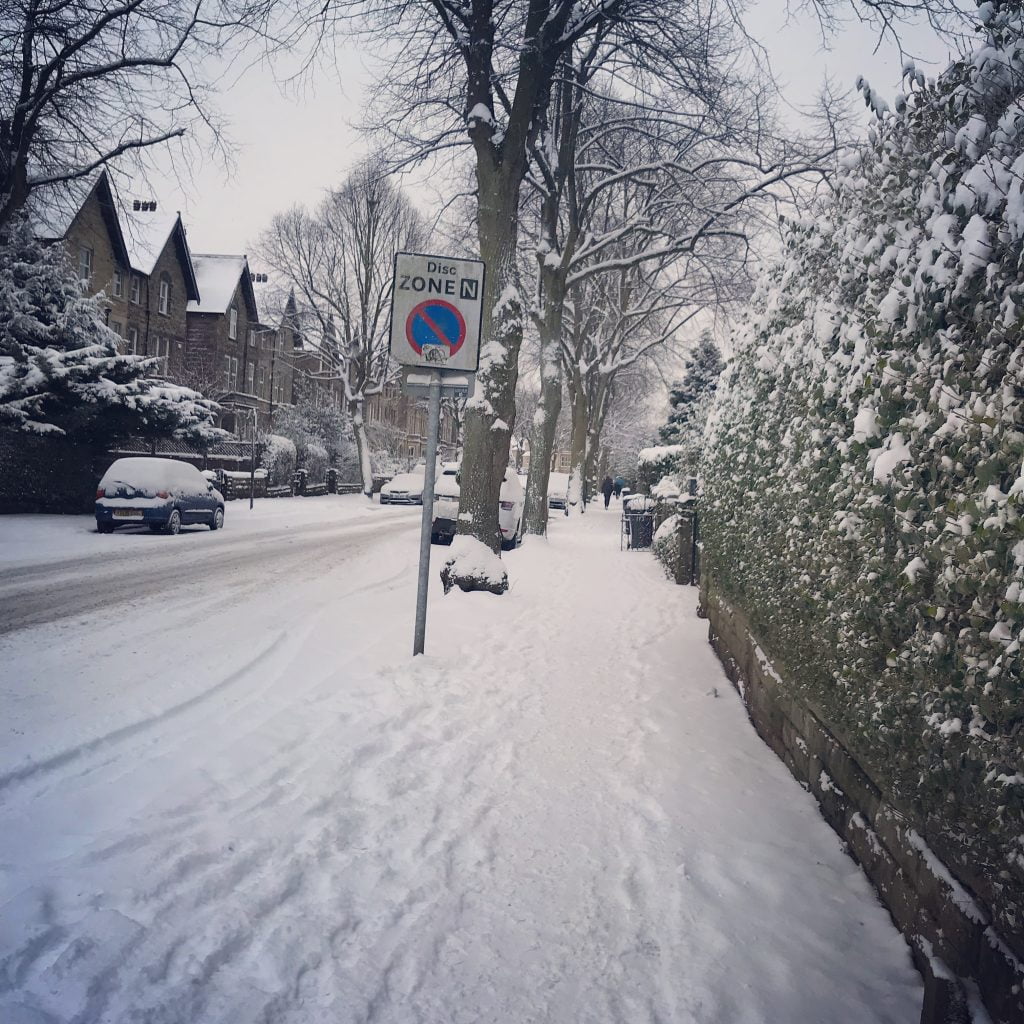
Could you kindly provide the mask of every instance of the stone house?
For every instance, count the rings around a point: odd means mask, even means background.
[[[201,298],[190,302],[187,309],[188,345],[187,379],[194,381],[193,386],[216,399],[223,408],[220,426],[244,436],[250,430],[254,411],[260,430],[268,429],[274,407],[291,401],[291,371],[278,356],[282,338],[278,330],[261,322],[254,287],[254,278],[245,255],[195,254],[194,260]]]
[[[185,367],[186,332],[186,304],[200,297],[181,216],[161,212],[156,201],[134,199],[129,210],[122,208],[113,192],[107,173],[103,171],[92,182],[60,189],[44,190],[34,199],[30,213],[35,232],[44,241],[61,242],[84,287],[94,295],[102,292],[108,325],[124,339],[124,350],[161,359],[154,373],[177,380]]]
[[[125,339],[125,351],[160,358],[157,374],[182,383],[187,363],[187,305],[199,299],[198,283],[180,214],[165,214],[158,210],[156,201],[134,200],[131,209],[120,213],[129,257],[129,273],[120,280],[115,276],[109,296],[113,304],[108,321],[110,326]]]
[[[387,440],[388,453],[400,464],[412,465],[424,457],[426,446],[427,424],[427,402],[404,394],[399,381],[392,381],[366,402],[365,418],[372,440]],[[438,445],[442,459],[455,459],[459,446],[458,425],[446,403],[442,403]]]

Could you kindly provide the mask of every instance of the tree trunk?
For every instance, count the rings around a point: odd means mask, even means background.
[[[515,166],[489,166],[478,161],[477,172],[479,187],[478,227],[481,257],[486,265],[480,368],[477,377],[477,393],[466,406],[464,451],[461,471],[458,533],[472,536],[498,553],[501,537],[498,521],[500,490],[508,461],[515,402],[519,352],[523,334],[521,301],[516,284],[515,263],[518,227],[518,194],[522,175]]]
[[[360,397],[348,399],[348,410],[351,420],[356,447],[360,470],[362,492],[368,499],[372,499],[373,489],[373,477],[369,442],[363,415],[364,398]]]
[[[563,275],[542,266],[544,312],[539,328],[540,340],[541,385],[540,399],[530,430],[530,459],[524,517],[528,533],[545,536],[548,520],[548,487],[554,441],[562,400],[561,334],[565,296]]]
[[[586,396],[582,388],[573,388],[571,394],[572,424],[570,454],[570,468],[569,499],[571,504],[577,505],[581,512],[585,512],[586,487],[588,418]]]

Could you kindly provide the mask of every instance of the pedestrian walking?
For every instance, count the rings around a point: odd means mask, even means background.
[[[613,482],[609,475],[602,480],[601,488],[604,498],[604,506],[606,510],[609,506],[609,505],[614,486]]]

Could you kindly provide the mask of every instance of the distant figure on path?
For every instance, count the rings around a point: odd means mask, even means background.
[[[610,500],[614,487],[613,482],[609,475],[602,480],[601,488],[604,498],[604,506],[606,510],[609,506]]]
[[[622,476],[618,476],[613,480],[614,488],[614,493],[617,500],[621,497],[622,490],[626,482]]]

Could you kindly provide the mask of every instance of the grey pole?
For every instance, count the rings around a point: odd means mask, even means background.
[[[427,444],[422,514],[414,645],[414,656],[424,653],[426,620],[435,478],[440,416],[441,378],[439,371],[433,370],[430,376],[427,419]]]
[[[255,406],[253,407],[253,417],[251,447],[250,484],[250,511],[254,506],[254,482],[256,449],[257,417]]]

